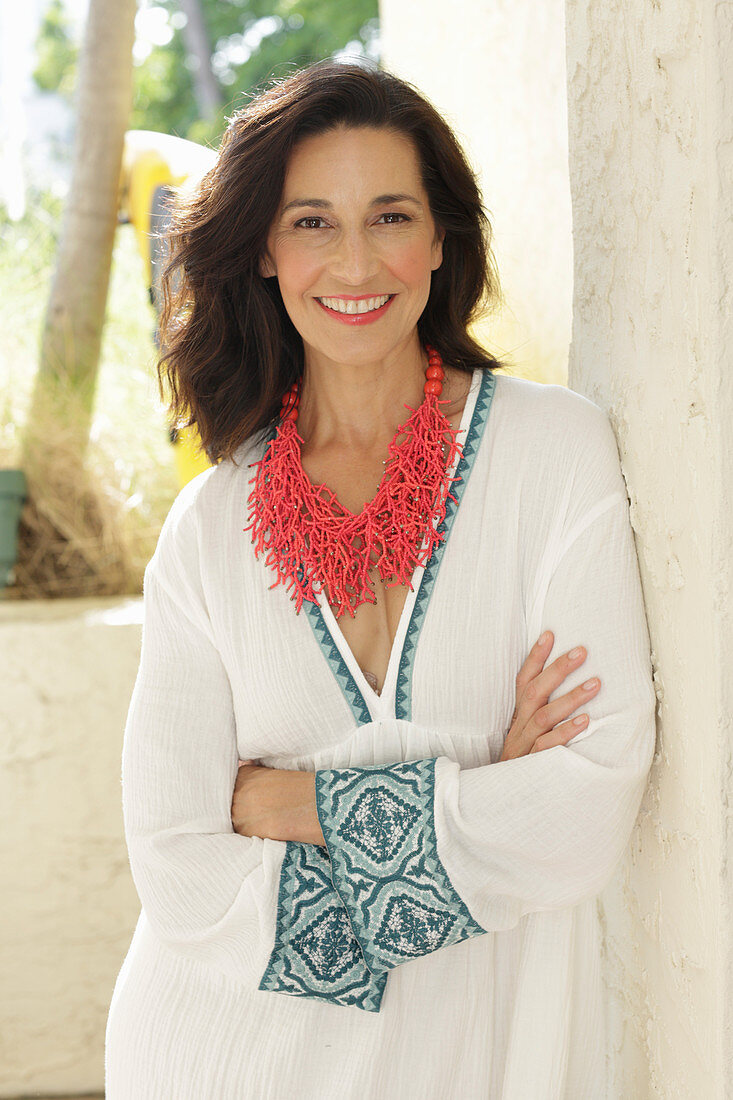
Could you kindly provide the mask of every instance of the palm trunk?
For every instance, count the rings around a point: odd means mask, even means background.
[[[117,216],[123,143],[132,101],[132,51],[136,0],[90,0],[79,71],[76,126],[71,183],[63,220],[55,270],[42,335],[40,359],[24,441],[24,458],[34,465],[39,459],[38,441],[43,446],[46,435],[56,427],[72,432],[80,459],[85,449],[91,424]]]

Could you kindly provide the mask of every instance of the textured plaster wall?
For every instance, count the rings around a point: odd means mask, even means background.
[[[513,3],[508,0],[465,0],[459,5],[429,0],[419,7],[404,0],[380,0],[384,66],[418,86],[453,126],[478,174],[495,235],[494,248],[506,302],[504,308],[481,329],[481,337],[499,357],[507,357],[509,372],[560,383],[567,381],[567,359],[571,325],[572,265],[571,213],[567,164],[567,127],[563,0]]]
[[[569,0],[566,8],[570,170],[575,246],[575,294],[569,384],[609,410],[618,438],[629,494],[652,638],[659,707],[658,752],[633,843],[613,889],[604,894],[618,1096],[709,1099],[733,1096],[731,1049],[729,807],[731,786],[730,579],[733,556],[733,468],[729,438],[733,409],[731,374],[733,227],[733,4],[707,2],[633,3],[628,0]]]
[[[120,779],[123,727],[139,659],[141,600],[81,600],[0,603],[0,878],[4,903],[0,909],[0,1097],[102,1091],[104,1027],[113,985],[133,931],[140,905],[131,880],[123,834]]]

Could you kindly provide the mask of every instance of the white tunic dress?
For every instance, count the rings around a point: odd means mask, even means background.
[[[457,436],[463,447],[440,542],[427,565],[416,569],[400,621],[381,695],[374,693],[351,653],[324,596],[295,613],[295,604],[245,534],[251,464],[264,453],[262,440],[192,480],[174,501],[145,574],[142,653],[123,741],[123,806],[130,865],[143,908],[110,1004],[106,1041],[107,1100],[589,1100],[610,1097],[597,895],[610,878],[630,839],[655,747],[655,701],[648,634],[627,499],[614,433],[603,410],[566,388],[476,370]],[[515,678],[532,645],[546,627],[556,636],[548,663],[579,643],[588,655],[551,698],[598,674],[602,688],[587,705],[590,725],[566,745],[499,763],[515,702]],[[237,835],[229,816],[239,758],[316,773],[318,812],[327,847]]]

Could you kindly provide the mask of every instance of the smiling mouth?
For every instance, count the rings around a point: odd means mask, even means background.
[[[370,298],[358,299],[349,299],[325,297],[315,298],[325,307],[339,313],[349,315],[365,314],[381,309],[395,294],[387,294]]]

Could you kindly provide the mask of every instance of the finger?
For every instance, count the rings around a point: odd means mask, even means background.
[[[539,639],[531,649],[516,678],[517,697],[521,697],[521,692],[525,689],[528,683],[541,672],[554,643],[554,636],[551,631],[547,631],[548,638],[543,642]]]
[[[594,677],[552,701],[537,705],[540,698],[536,680],[530,684],[519,705],[519,715],[516,724],[519,731],[518,742],[523,754],[529,752],[538,738],[551,731],[597,694],[601,687],[599,678]]]
[[[536,677],[537,686],[540,692],[548,697],[557,686],[573,671],[581,666],[587,658],[587,650],[583,645],[574,647],[559,656]]]
[[[545,732],[555,727],[561,722],[568,718],[580,707],[584,706],[599,693],[601,685],[598,677],[593,677],[569,692],[545,704],[535,716],[540,724],[539,732]],[[585,687],[586,683],[592,686]]]
[[[562,723],[551,730],[539,736],[530,750],[530,753],[544,750],[559,745],[565,745],[588,725],[589,715],[585,714],[566,722]]]
[[[567,676],[585,661],[587,653],[584,647],[580,646],[560,656],[530,681],[522,693],[517,695],[518,701],[518,720],[524,726],[540,708],[547,703],[550,695],[560,686]],[[560,719],[565,717],[570,712],[566,711],[558,714],[553,722],[544,721],[542,728],[536,727],[534,732],[541,733],[555,725]],[[570,652],[576,652],[577,656],[571,657]]]

